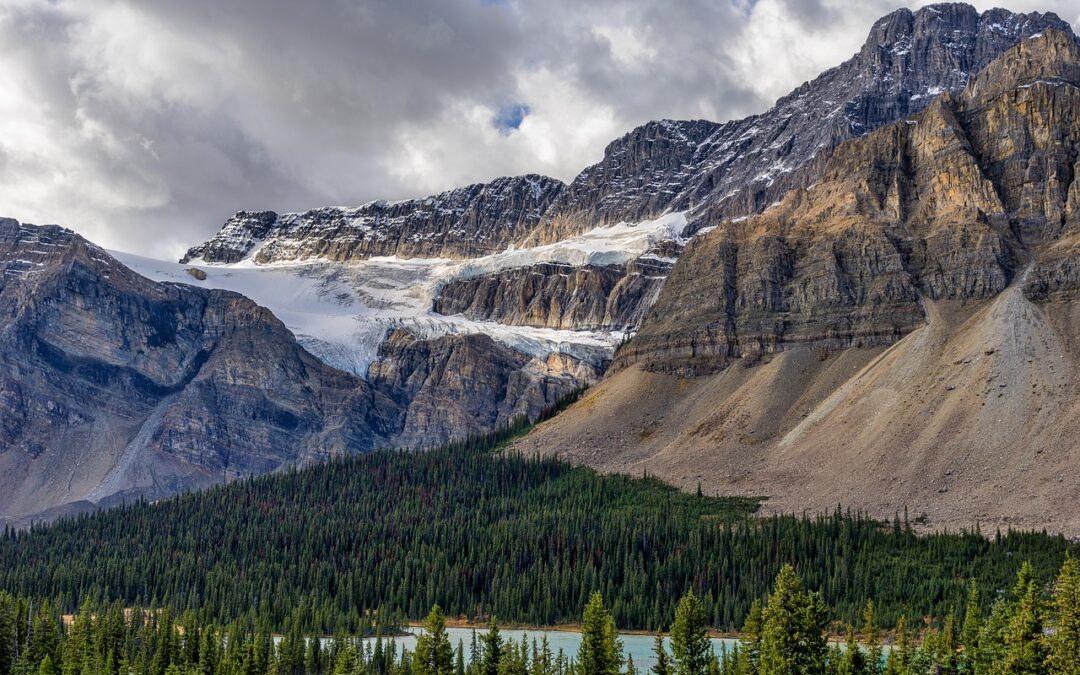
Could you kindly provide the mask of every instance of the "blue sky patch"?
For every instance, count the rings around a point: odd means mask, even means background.
[[[520,127],[523,120],[530,112],[529,106],[525,104],[519,103],[501,107],[491,121],[493,125],[501,134],[509,134]]]

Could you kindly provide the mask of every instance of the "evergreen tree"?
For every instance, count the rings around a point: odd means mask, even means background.
[[[492,618],[487,633],[482,636],[482,653],[481,672],[485,675],[498,675],[500,662],[503,652],[503,643],[496,620]]]
[[[674,670],[677,675],[703,675],[707,670],[711,653],[711,644],[707,635],[706,614],[693,591],[688,591],[680,601],[675,613],[674,621],[671,627],[671,641],[674,660]]]
[[[974,673],[977,660],[978,640],[982,622],[982,617],[978,587],[973,578],[969,582],[969,587],[964,619],[961,629],[960,640],[963,650],[959,660],[959,670],[964,673]]]
[[[819,596],[804,589],[802,582],[791,565],[786,563],[777,577],[774,590],[762,612],[762,631],[760,659],[758,672],[762,675],[817,675],[825,672],[827,645],[824,630],[827,618],[824,606]]]
[[[479,671],[481,664],[482,646],[478,640],[476,629],[474,627],[471,631],[471,638],[470,653],[467,671],[470,675],[474,675]]]
[[[1048,651],[1046,659],[1046,672],[1055,675],[1080,675],[1080,569],[1075,558],[1070,556],[1065,561],[1054,585],[1052,601],[1053,613],[1053,632],[1048,640]]]
[[[982,624],[977,641],[978,647],[974,655],[974,672],[980,675],[985,674],[996,673],[1005,659],[1005,634],[1009,626],[1010,616],[1010,605],[1004,598],[998,598],[994,603],[986,620]]]
[[[201,675],[213,675],[219,671],[220,664],[221,644],[222,634],[211,626],[202,630],[199,654],[196,670]],[[321,672],[313,669],[308,671],[315,675]]]
[[[277,646],[277,669],[278,675],[304,675],[305,667],[305,641],[300,628],[300,622],[297,620],[292,623]]]
[[[355,650],[351,644],[345,644],[338,652],[331,671],[332,675],[353,675],[356,669],[357,661]]]
[[[762,631],[762,608],[760,600],[755,599],[751,604],[743,626],[743,637],[742,641],[744,658],[746,662],[746,675],[756,675],[759,666]]]
[[[605,607],[601,595],[594,591],[584,611],[581,627],[580,646],[577,660],[580,671],[592,675],[618,675],[623,663],[621,643],[617,637],[614,618]]]
[[[958,672],[957,643],[956,639],[955,614],[951,610],[946,616],[940,635],[939,646],[935,661],[940,667],[940,675],[954,675]]]
[[[14,600],[7,594],[0,591],[0,673],[10,673],[15,660],[16,622]]]
[[[653,648],[656,662],[650,671],[656,675],[672,675],[673,671],[669,660],[668,651],[664,644],[663,635],[658,632],[655,637]]]
[[[1023,562],[1013,592],[1014,606],[1004,634],[1005,651],[1003,663],[1004,671],[1011,674],[1023,675],[1043,673],[1045,655],[1043,635],[1042,589],[1029,562]]]
[[[721,661],[716,654],[712,652],[710,652],[708,660],[708,666],[706,670],[707,675],[722,675]]]
[[[417,675],[451,675],[453,670],[454,652],[446,631],[445,618],[440,607],[436,604],[432,609],[425,620],[422,634],[417,639],[415,651],[413,658],[413,672]]]
[[[304,664],[305,671],[309,675],[321,675],[323,671],[323,657],[321,639],[316,635],[308,637],[305,653]]]
[[[849,625],[846,634],[845,648],[841,649],[838,644],[830,657],[829,662],[836,662],[835,675],[864,675],[865,669],[865,660],[856,638],[854,628]]]
[[[555,664],[554,659],[547,636],[545,634],[541,640],[540,646],[536,656],[533,660],[532,666],[531,675],[550,675],[553,671]]]
[[[52,658],[50,654],[46,654],[41,661],[37,671],[37,675],[59,675]]]
[[[26,648],[27,652],[26,657],[28,662],[35,666],[42,663],[47,656],[50,668],[55,668],[54,664],[60,662],[60,654],[59,650],[60,638],[58,623],[47,602],[43,601],[38,603],[38,607],[34,616]]]
[[[883,651],[880,634],[875,617],[875,607],[872,599],[868,601],[863,613],[863,623],[862,630],[865,653],[863,672],[869,675],[877,675],[883,671]]]

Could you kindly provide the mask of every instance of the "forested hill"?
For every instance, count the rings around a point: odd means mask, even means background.
[[[419,619],[437,602],[451,615],[542,625],[575,621],[592,591],[601,591],[622,628],[655,628],[668,622],[678,598],[691,588],[701,597],[711,625],[736,629],[754,599],[763,596],[783,563],[793,563],[811,587],[820,589],[837,617],[853,620],[869,598],[879,606],[884,625],[890,625],[906,607],[909,616],[941,615],[963,605],[967,580],[975,577],[988,601],[1010,585],[1018,560],[1030,560],[1044,578],[1057,571],[1070,545],[1061,537],[1011,532],[988,539],[976,534],[915,535],[905,522],[883,523],[840,513],[820,518],[756,517],[754,500],[709,497],[680,492],[653,479],[605,476],[552,459],[531,458],[461,446],[425,453],[376,452],[299,471],[246,480],[153,504],[139,503],[21,532],[6,531],[0,543],[0,590],[26,596],[55,598],[66,610],[75,609],[87,595],[97,600],[196,610],[205,620],[223,623],[252,611],[277,626],[299,615],[306,630],[328,632],[358,627],[366,610],[375,609]]]

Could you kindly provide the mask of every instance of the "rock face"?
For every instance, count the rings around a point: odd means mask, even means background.
[[[779,200],[789,189],[808,186],[832,150],[842,142],[922,110],[941,92],[958,92],[967,85],[970,77],[1019,41],[1052,28],[1071,33],[1069,25],[1053,14],[1018,14],[997,8],[981,14],[965,3],[926,6],[915,12],[902,8],[875,23],[862,49],[845,63],[800,86],[765,113],[722,124],[704,121],[658,121],[641,126],[608,145],[601,162],[584,170],[553,202],[534,240],[551,242],[601,223],[643,220],[668,210],[690,210],[691,232],[718,219],[755,214]]]
[[[384,413],[394,405],[362,380],[328,368],[298,346],[293,337],[271,313],[238,294],[150,282],[122,266],[101,249],[62,228],[28,226],[0,219],[0,455],[0,468],[7,477],[0,510],[5,515],[36,512],[67,503],[139,495],[154,498],[236,476],[271,471],[285,464],[311,462],[340,451],[365,449],[385,444],[395,431]]]
[[[872,28],[864,46],[851,59],[791,92],[765,113],[726,123],[663,120],[647,123],[609,144],[600,162],[583,170],[570,185],[538,176],[504,178],[423,199],[392,203],[376,202],[355,209],[323,208],[300,214],[238,213],[214,238],[188,252],[183,261],[233,262],[250,257],[256,264],[321,258],[352,262],[374,256],[469,258],[523,246],[554,243],[603,225],[640,222],[672,212],[688,212],[688,235],[726,219],[757,214],[794,188],[809,186],[821,173],[834,149],[841,143],[926,108],[941,92],[961,92],[973,75],[1018,42],[1046,30],[1072,31],[1054,14],[1019,14],[997,9],[981,13],[964,4],[940,4],[913,11],[901,9],[881,19]],[[575,329],[637,327],[663,282],[656,270],[617,272],[586,267],[570,272],[560,265],[541,265],[448,283],[434,310],[515,325]],[[837,342],[893,340],[915,324],[899,314],[919,315],[918,308],[900,311],[889,334],[858,336],[859,327],[836,326]],[[911,292],[890,287],[896,301],[912,302]],[[763,255],[789,255],[777,249]]]
[[[375,256],[447,258],[475,257],[500,251],[532,231],[549,205],[565,185],[560,181],[539,175],[527,175],[467,186],[427,198],[394,202],[376,201],[357,208],[326,207],[301,213],[279,215],[273,212],[240,212],[227,221],[219,233],[205,243],[189,250],[181,262],[199,259],[209,262],[233,263],[254,252],[254,262],[263,263],[321,258],[337,261],[359,260]]]
[[[582,382],[596,382],[598,371],[568,356],[552,355],[545,361],[536,360],[480,334],[444,336],[423,341],[409,332],[399,330],[391,333],[380,349],[380,358],[369,369],[369,379],[375,388],[403,404],[402,428],[396,439],[404,447],[436,447],[449,441],[494,430],[522,416],[534,419],[545,409],[580,387]]]
[[[1020,43],[981,71],[962,93],[943,96],[919,114],[839,146],[812,187],[793,191],[776,206],[751,219],[723,222],[694,240],[680,257],[640,332],[616,357],[617,367],[582,400],[517,444],[523,452],[554,452],[604,470],[655,475],[680,485],[733,494],[767,495],[774,511],[825,511],[841,503],[883,518],[908,509],[931,527],[988,525],[1038,527],[1080,536],[1077,465],[1080,460],[1080,284],[1080,49],[1071,33],[1048,31]]]
[[[1071,35],[1050,30],[1017,46],[980,74],[960,96],[943,95],[924,112],[839,147],[812,188],[793,191],[780,204],[755,218],[725,222],[693,242],[679,261],[637,338],[619,356],[620,365],[635,363],[693,373],[724,368],[733,359],[802,346],[823,349],[890,344],[925,322],[924,299],[982,300],[1001,292],[1027,260],[1041,256],[1039,248],[1074,230],[1078,204],[1074,176],[1080,136],[1079,48]],[[1036,265],[1035,277],[1043,294],[1053,293],[1068,276],[1058,261],[1051,272]]]
[[[434,302],[434,311],[446,315],[462,314],[470,319],[495,321],[502,324],[572,330],[625,330],[637,327],[656,298],[681,248],[676,242],[665,242],[660,247],[623,265],[592,265],[578,266],[550,263],[507,269],[489,274],[455,279],[443,286]]]
[[[595,381],[600,372],[566,355],[539,361],[478,335],[451,335],[428,341],[400,332],[390,335],[368,381],[329,367],[301,348],[290,331],[268,310],[235,293],[147,280],[71,231],[55,226],[36,227],[0,218],[0,470],[7,478],[0,499],[0,517],[23,523],[141,496],[154,499],[218,482],[377,447],[429,445],[490,430],[521,415],[534,416],[585,381]]]

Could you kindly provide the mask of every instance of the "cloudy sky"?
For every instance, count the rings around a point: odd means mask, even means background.
[[[857,51],[874,19],[900,6],[925,4],[893,0],[200,0],[0,0],[0,213],[27,222],[64,224],[108,247],[171,258],[208,235],[239,209],[301,210],[317,206],[417,196],[501,175],[540,172],[567,180],[599,158],[606,143],[644,121],[664,117],[724,120],[764,110],[780,95]],[[1077,0],[976,1],[981,9],[1000,3],[1018,11],[1052,11],[1080,26]]]

